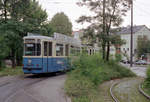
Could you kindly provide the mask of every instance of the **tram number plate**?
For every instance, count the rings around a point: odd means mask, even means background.
[[[63,64],[63,61],[57,61],[57,64]]]

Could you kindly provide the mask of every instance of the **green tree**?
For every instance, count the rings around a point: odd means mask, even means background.
[[[111,34],[110,39],[111,44],[115,46],[115,47],[119,45],[120,46],[126,43],[126,41],[121,39],[120,35],[112,35]]]
[[[83,6],[87,6],[90,10],[91,11],[95,13],[95,15],[93,16],[81,16],[78,21],[82,23],[87,22],[91,23],[91,25],[95,25],[98,27],[94,27],[97,29],[98,33],[98,37],[102,47],[103,51],[103,59],[107,60],[108,62],[109,58],[110,46],[110,41],[109,37],[111,32],[112,27],[118,27],[123,22],[123,18],[121,17],[125,16],[126,12],[129,10],[130,6],[130,0],[95,0],[80,0],[82,1],[78,3],[78,5]],[[106,51],[106,46],[107,48],[107,54]]]
[[[2,67],[3,59],[8,55],[9,49],[6,45],[5,40],[4,42],[4,37],[2,36],[0,36],[0,69]]]
[[[57,13],[56,16],[55,14],[50,23],[50,24],[52,28],[54,31],[55,32],[65,34],[71,36],[72,32],[72,24],[67,16],[62,12],[61,13]]]
[[[87,44],[91,44],[93,47],[96,42],[97,35],[93,28],[92,27],[88,27],[88,28],[83,30],[82,42],[83,41],[87,42],[85,43]]]
[[[33,0],[4,0],[8,6],[9,7],[5,7],[5,2],[4,5],[2,3],[2,9],[0,9],[2,14],[0,18],[0,35],[3,35],[4,37],[4,41],[9,49],[9,56],[12,58],[10,58],[12,61],[12,67],[15,67],[16,63],[15,64],[15,59],[19,65],[22,60],[23,42],[23,37],[28,33],[26,32],[39,33],[43,33],[43,32],[47,33],[49,28],[44,27],[47,19],[47,15],[46,11],[41,8],[37,1]],[[5,18],[5,12],[2,12],[6,10],[7,11],[7,15]]]
[[[146,54],[149,53],[150,53],[150,39],[149,41],[147,36],[138,36],[137,45],[137,54],[140,59],[141,55],[144,55],[146,58]],[[144,45],[144,46],[143,47],[143,45]]]

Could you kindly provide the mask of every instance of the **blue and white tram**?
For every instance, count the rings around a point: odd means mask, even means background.
[[[79,53],[80,51],[81,46],[80,42],[75,39],[74,39],[71,37],[70,37],[56,33],[55,32],[54,37],[38,36],[33,35],[24,37],[24,48],[23,65],[23,72],[26,74],[32,74],[47,73],[56,72],[66,70],[68,70],[69,66],[68,61],[67,59],[70,54],[75,52],[76,49]]]

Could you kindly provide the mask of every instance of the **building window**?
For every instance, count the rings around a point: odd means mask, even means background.
[[[127,48],[127,51],[129,51],[129,48]]]

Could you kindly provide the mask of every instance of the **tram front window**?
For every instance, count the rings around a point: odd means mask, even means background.
[[[28,44],[25,44],[25,54],[24,52],[25,56],[40,56],[41,54],[41,45],[39,44],[32,43]]]

